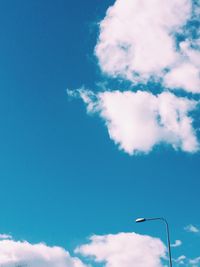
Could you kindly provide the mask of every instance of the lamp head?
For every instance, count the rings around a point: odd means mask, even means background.
[[[145,222],[147,220],[144,218],[137,218],[135,221],[136,223]]]

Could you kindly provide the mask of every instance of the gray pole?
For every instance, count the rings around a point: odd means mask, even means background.
[[[155,220],[160,220],[164,222],[166,226],[167,240],[168,247],[169,263],[169,267],[172,267],[172,263],[171,250],[170,241],[169,226],[167,220],[163,218],[142,218],[135,221],[137,222],[141,222]]]

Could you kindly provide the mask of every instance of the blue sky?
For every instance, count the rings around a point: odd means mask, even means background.
[[[0,4],[0,88],[0,126],[0,152],[0,182],[1,192],[0,196],[1,226],[0,232],[12,234],[17,240],[27,240],[32,243],[45,242],[49,245],[60,245],[72,253],[75,247],[85,242],[88,236],[124,232],[135,232],[161,238],[165,242],[164,226],[157,222],[136,225],[133,220],[137,217],[145,217],[163,216],[169,220],[172,241],[181,240],[183,244],[172,251],[173,257],[184,255],[190,258],[199,257],[200,237],[199,233],[190,233],[184,230],[185,226],[192,224],[198,228],[200,227],[199,203],[199,153],[186,153],[164,144],[156,146],[150,153],[130,155],[119,149],[109,137],[104,120],[96,114],[87,115],[85,105],[81,99],[74,99],[67,96],[66,89],[74,90],[83,86],[95,92],[100,90],[102,81],[110,88],[121,90],[131,87],[132,81],[102,73],[93,51],[99,34],[98,24],[105,16],[107,8],[115,2],[104,0],[66,1],[62,0],[54,1],[40,0],[28,1],[2,0]],[[195,129],[199,128],[199,109],[195,113]],[[190,100],[193,95],[189,92]],[[198,94],[193,97],[199,99]]]

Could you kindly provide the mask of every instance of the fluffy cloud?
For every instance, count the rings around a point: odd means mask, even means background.
[[[185,63],[184,63],[171,70],[165,77],[165,82],[166,86],[171,87],[179,88],[183,88],[187,91],[192,92],[194,93],[199,92],[200,85],[199,72],[198,68],[197,68],[191,64]]]
[[[99,263],[106,267],[133,267],[142,267],[146,266],[151,267],[164,267],[167,259],[166,254],[166,248],[160,239],[134,233],[117,233],[119,234],[97,235],[90,236],[89,243],[81,245],[75,249],[75,253],[80,254],[82,258],[87,257],[87,264],[85,264],[77,257],[72,257],[64,248],[56,246],[52,247],[48,246],[44,243],[32,244],[26,241],[16,241],[12,239],[7,239],[12,237],[7,235],[2,234],[2,238],[6,238],[4,240],[0,240],[0,266],[5,267],[51,267],[89,267],[96,266],[96,263]],[[179,266],[181,265],[191,267],[200,267],[200,257],[198,257],[191,259],[183,255],[174,260],[174,266]],[[179,240],[175,242],[175,246],[181,245]]]
[[[199,7],[193,4],[191,0],[172,0],[168,1],[152,0],[117,0],[114,5],[108,9],[105,17],[100,24],[100,32],[98,42],[95,48],[95,53],[98,59],[100,68],[107,74],[113,77],[119,76],[129,80],[134,83],[143,82],[153,78],[161,82],[163,81],[163,85],[172,89],[177,88],[181,88],[187,91],[195,93],[200,93],[200,80],[199,67],[200,49],[199,42],[200,38],[194,38],[187,22],[195,19],[198,13]],[[182,38],[177,38],[177,34],[181,34]]]
[[[99,37],[95,49],[95,54],[102,72],[113,78],[119,78],[126,81],[130,81],[134,88],[138,85],[143,84],[143,91],[126,91],[122,88],[118,91],[113,91],[103,88],[104,91],[94,94],[92,92],[80,90],[75,92],[68,91],[69,95],[79,94],[87,106],[88,113],[98,113],[105,122],[111,139],[123,150],[132,155],[138,152],[149,153],[156,144],[166,143],[177,149],[188,152],[195,152],[199,150],[199,146],[195,130],[193,128],[191,111],[195,110],[198,102],[193,100],[200,92],[200,32],[198,25],[200,5],[198,1],[186,0],[172,0],[168,1],[152,0],[116,0],[114,4],[108,8],[105,18],[99,23]],[[190,94],[190,99],[176,96],[170,92],[177,89],[181,89]],[[156,96],[153,87],[147,88],[148,81],[158,84],[162,93]]]
[[[135,233],[121,233],[113,235],[112,234],[100,236],[92,236],[90,239],[90,243],[83,245],[76,249],[76,252],[80,253],[84,256],[94,257],[95,262],[100,263],[105,263],[105,267],[132,267],[130,266],[138,267],[142,267],[146,266],[151,267],[159,267],[163,266],[160,260],[165,258],[165,252],[166,250],[164,245],[159,239],[153,238],[149,236],[140,235]]]
[[[42,243],[38,244],[31,244],[28,242],[24,241],[4,240],[0,240],[0,266],[7,267],[21,266],[34,267],[47,267],[45,266],[52,267],[87,267],[77,258],[69,256],[71,255],[67,251],[60,247],[50,247]]]
[[[178,97],[168,92],[164,92],[156,96],[150,93],[141,91],[134,92],[128,91],[123,92],[117,91],[108,92],[108,91],[95,94],[90,91],[84,90],[74,91],[74,93],[68,91],[69,94],[78,94],[87,105],[87,111],[90,113],[98,113],[104,120],[108,130],[110,138],[122,149],[129,154],[140,152],[148,153],[157,144],[164,142],[173,146],[174,149],[181,149],[188,152],[194,152],[198,150],[198,142],[192,127],[192,120],[188,113],[196,107],[196,102],[185,98]]]
[[[181,42],[180,45],[180,50],[182,54],[182,60],[175,65],[165,76],[164,79],[164,83],[167,87],[174,88],[181,88],[185,90],[186,91],[194,93],[199,93],[200,91],[200,61],[199,42],[195,41],[192,42],[187,40],[188,41]],[[196,47],[196,49],[195,49],[191,47]]]
[[[133,233],[118,233],[120,234],[113,235],[97,236],[95,235],[90,238],[91,243],[86,245],[82,245],[75,250],[76,253],[80,253],[84,256],[94,256],[96,262],[106,262],[106,266],[113,267],[130,267],[134,261],[134,267],[141,267],[145,266],[152,267],[162,267],[161,260],[165,258],[165,253],[166,249],[163,243],[159,239]],[[85,265],[79,258],[70,256],[70,255],[65,249],[56,246],[50,247],[43,243],[36,244],[32,244],[26,241],[17,241],[4,239],[6,240],[0,240],[0,266],[7,267],[21,266],[26,267],[88,267],[93,265]]]

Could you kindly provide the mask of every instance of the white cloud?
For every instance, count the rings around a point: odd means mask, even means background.
[[[179,256],[177,259],[174,259],[175,266],[179,267],[180,266],[196,267],[200,267],[200,257],[197,257],[192,259],[188,258],[184,255]]]
[[[113,235],[112,234],[99,236],[95,235],[90,238],[90,243],[83,245],[76,249],[76,252],[80,253],[84,256],[88,256],[94,258],[94,261],[100,263],[105,263],[105,267],[130,267],[134,265],[134,267],[142,267],[146,266],[151,267],[159,267],[163,266],[161,260],[165,258],[165,252],[166,250],[164,244],[159,239],[150,237],[150,236],[141,235],[134,233],[121,233]]]
[[[167,87],[176,88],[180,88],[184,89],[189,92],[198,93],[199,93],[200,88],[200,84],[199,71],[197,67],[190,63],[184,63],[172,69],[165,77],[165,84]]]
[[[182,241],[180,240],[176,240],[174,244],[171,244],[171,247],[178,247],[182,245]]]
[[[200,232],[200,229],[199,229],[195,226],[191,224],[189,225],[188,225],[184,228],[187,232],[198,233]]]
[[[145,82],[152,77],[157,80],[163,81],[164,85],[172,89],[177,88],[181,88],[187,91],[195,93],[200,93],[199,59],[200,55],[199,48],[199,39],[195,40],[196,44],[194,48],[194,42],[191,37],[187,40],[189,30],[182,30],[188,20],[192,18],[192,14],[197,13],[197,9],[192,11],[192,0],[172,0],[168,1],[152,0],[116,0],[115,4],[108,9],[105,17],[100,24],[100,32],[98,42],[95,48],[95,53],[98,59],[101,70],[112,77],[119,76],[129,80],[134,83],[141,82]],[[178,41],[175,34],[182,33],[187,41]]]
[[[200,66],[200,53],[199,49],[200,45],[200,39],[196,39],[198,40],[187,40],[180,43],[180,45],[181,53],[185,55],[185,56],[191,64],[199,68]],[[196,49],[194,48],[192,47],[196,47]]]
[[[173,261],[179,265],[181,265],[185,264],[186,259],[187,259],[185,255],[182,255],[180,256],[176,259]]]
[[[47,267],[45,266],[52,267],[87,267],[79,259],[75,257],[71,257],[67,251],[60,247],[50,247],[46,245],[41,243],[37,244],[32,244],[28,242],[24,241],[23,242],[19,241],[9,240],[0,240],[0,266],[7,267],[11,267],[21,265],[32,267]]]
[[[158,83],[163,92],[158,95],[146,86],[146,92],[121,91],[109,91],[102,87],[102,92],[94,94],[89,90],[67,91],[70,96],[79,95],[86,104],[88,113],[98,113],[105,122],[111,139],[123,150],[131,155],[138,152],[149,153],[156,144],[166,143],[177,149],[188,152],[195,152],[199,150],[199,145],[190,112],[196,108],[198,102],[186,98],[178,97],[166,91],[180,89],[196,94],[200,93],[200,31],[194,26],[199,14],[199,5],[190,0],[172,0],[168,1],[152,0],[116,0],[114,4],[108,8],[105,18],[100,23],[99,37],[95,49],[95,53],[101,70],[109,76],[131,81],[131,84],[136,86],[139,82],[145,84],[149,81]]]
[[[167,87],[176,88],[181,88],[185,90],[186,91],[194,93],[199,93],[200,91],[200,52],[196,49],[194,49],[191,47],[197,45],[198,48],[200,44],[197,44],[197,40],[196,42],[187,40],[188,41],[181,42],[180,45],[181,52],[183,57],[182,60],[167,73],[164,78],[164,83]]]
[[[200,257],[196,257],[198,258],[190,259],[189,262],[190,266],[191,264],[191,267],[199,267],[200,265]]]
[[[146,266],[151,267],[162,267],[166,266],[165,262],[167,259],[165,246],[160,239],[134,233],[117,233],[119,234],[97,235],[90,236],[89,243],[81,245],[75,249],[75,253],[81,254],[82,258],[87,257],[87,265],[80,258],[72,256],[64,248],[56,246],[51,247],[43,243],[32,244],[26,241],[16,241],[12,239],[8,240],[9,239],[0,240],[0,266],[5,267],[23,266],[24,267],[92,267],[94,262],[104,264],[101,266],[110,267],[132,267],[134,262],[134,267],[142,267]],[[191,267],[199,267],[200,261],[199,257],[191,259],[183,255],[173,260],[177,266],[185,264]],[[176,246],[180,245],[180,240],[175,241]],[[6,235],[3,234],[7,239]]]
[[[86,104],[88,113],[98,113],[104,120],[108,130],[110,138],[122,149],[129,154],[134,154],[138,152],[149,153],[154,146],[163,142],[171,145],[175,149],[181,149],[188,152],[194,152],[198,150],[199,146],[192,125],[192,120],[188,114],[190,111],[195,109],[197,102],[184,98],[178,97],[168,92],[164,92],[156,96],[150,93],[139,91],[135,92],[127,91],[124,92],[116,91],[111,92],[107,91],[95,94],[90,91],[84,90],[76,91]]]

